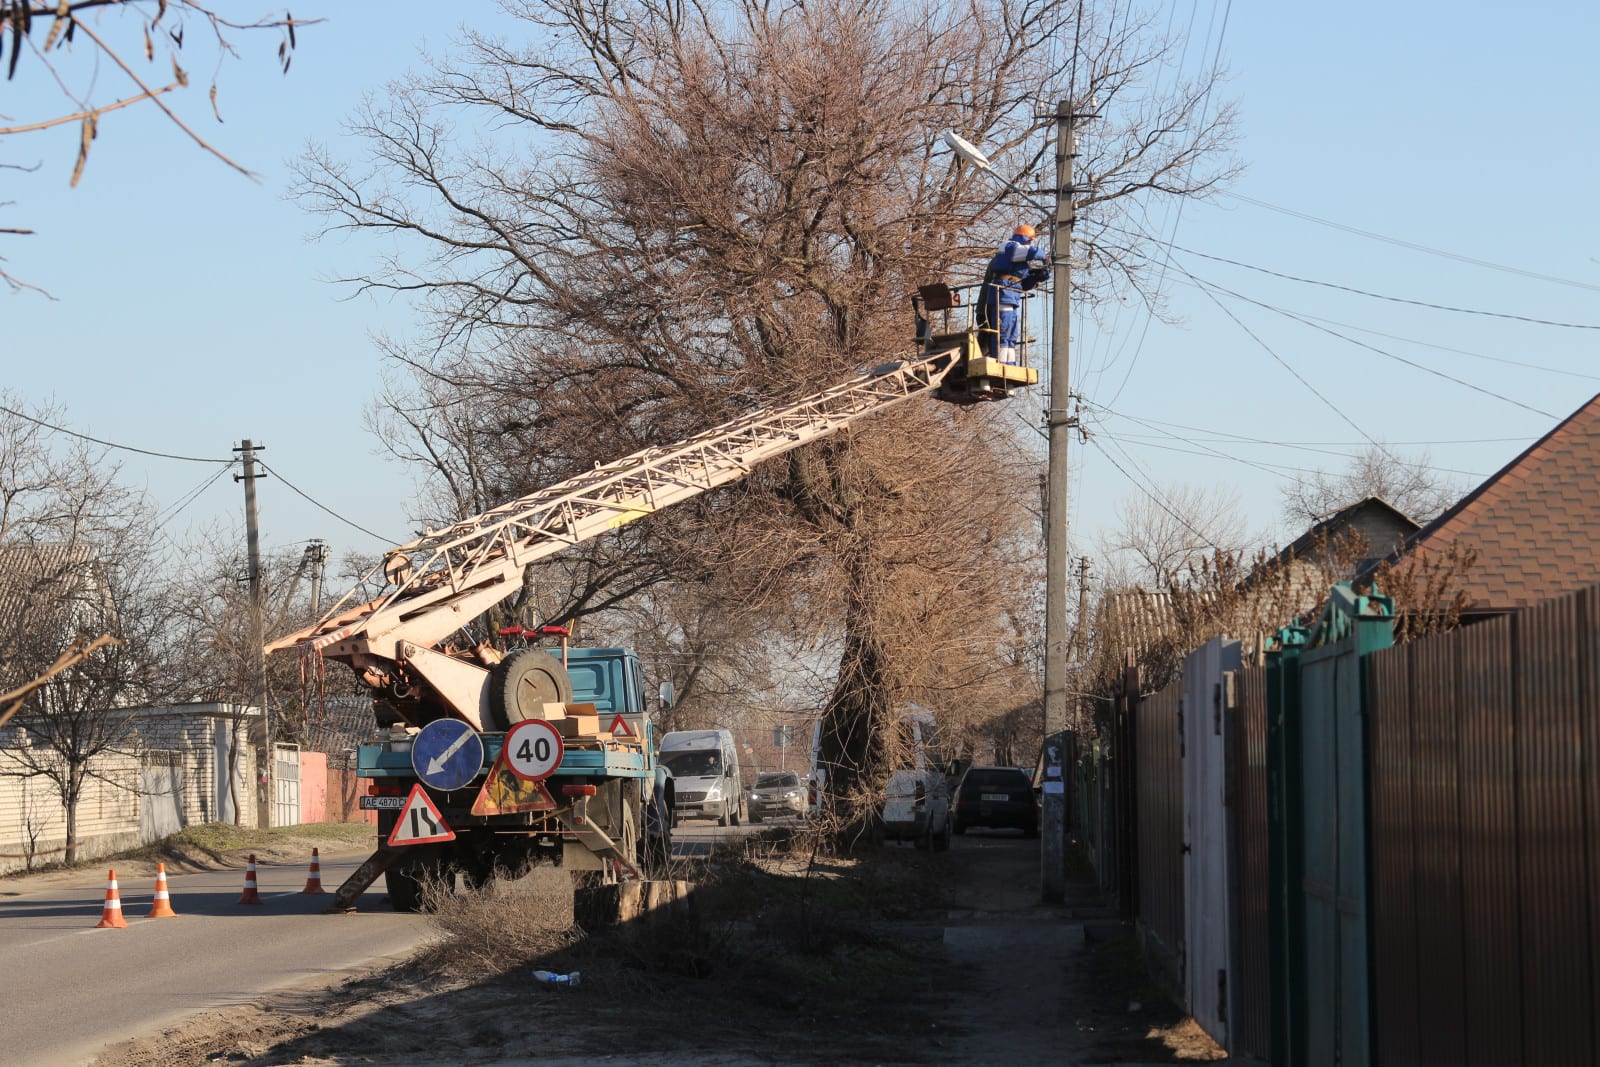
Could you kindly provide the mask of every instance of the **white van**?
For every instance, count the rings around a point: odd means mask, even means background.
[[[942,851],[950,846],[952,831],[950,790],[933,711],[909,702],[897,710],[895,738],[889,743],[895,764],[885,788],[882,812],[884,837],[912,841],[919,847]],[[826,787],[826,769],[820,761],[822,723],[819,719],[814,728],[812,742],[811,809],[814,814],[820,809],[820,794]]]
[[[659,759],[673,775],[675,807],[672,824],[688,818],[714,819],[720,826],[739,825],[745,813],[737,749],[731,731],[724,729],[672,731],[662,736]]]
[[[945,772],[934,713],[925,707],[908,703],[899,710],[897,717],[897,735],[892,748],[898,759],[885,788],[883,816],[885,838],[913,841],[917,847],[941,851],[949,848],[952,833],[949,784]]]

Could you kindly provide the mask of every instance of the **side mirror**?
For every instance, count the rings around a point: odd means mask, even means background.
[[[660,682],[659,692],[660,706],[663,711],[668,710],[672,707],[675,697],[675,693],[674,688],[670,680]]]

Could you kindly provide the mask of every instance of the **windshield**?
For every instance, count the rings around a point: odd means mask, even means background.
[[[755,788],[782,787],[799,787],[798,775],[794,772],[766,772],[758,775],[755,784]]]
[[[661,760],[676,777],[706,777],[717,776],[722,773],[722,762],[720,754],[717,750],[685,750],[662,753]]]
[[[1032,790],[1031,782],[1022,770],[1011,768],[974,768],[968,771],[963,783],[963,788],[972,789]]]

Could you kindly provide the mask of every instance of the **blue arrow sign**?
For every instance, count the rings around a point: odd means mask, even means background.
[[[482,769],[484,754],[483,744],[477,732],[464,721],[453,719],[439,719],[425,725],[414,740],[411,756],[413,768],[418,778],[431,788],[442,791],[458,789],[470,783]]]

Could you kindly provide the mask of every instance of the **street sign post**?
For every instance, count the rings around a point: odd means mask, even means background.
[[[448,791],[461,788],[471,782],[482,769],[484,754],[483,744],[477,732],[467,723],[454,719],[439,719],[425,725],[414,739],[411,757],[413,770],[421,781],[435,790]]]

